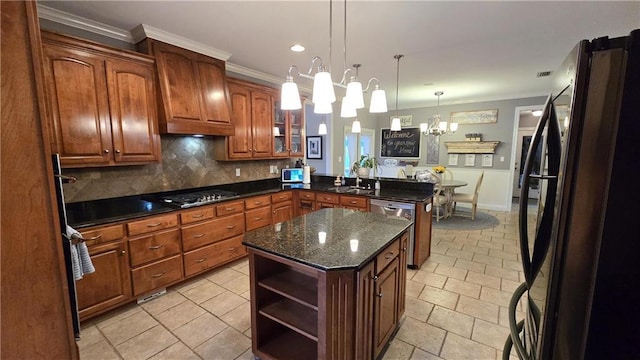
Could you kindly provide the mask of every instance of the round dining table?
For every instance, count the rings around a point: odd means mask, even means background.
[[[467,186],[468,184],[467,182],[459,180],[441,180],[437,186],[441,188],[441,192],[445,197],[447,201],[445,211],[445,218],[449,218],[452,213],[452,198],[456,188]]]

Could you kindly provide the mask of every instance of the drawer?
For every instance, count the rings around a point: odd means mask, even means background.
[[[183,224],[187,224],[204,220],[214,218],[214,208],[211,206],[208,207],[201,207],[194,209],[185,211],[180,214],[181,222]]]
[[[243,236],[241,235],[229,239],[218,242],[184,254],[184,260],[185,276],[189,276],[215,267],[222,264],[245,255],[247,253],[246,248],[242,243]]]
[[[335,204],[339,204],[339,195],[337,194],[323,193],[319,193],[317,194],[316,195],[316,201],[326,203]]]
[[[81,233],[87,245],[88,246],[100,244],[124,238],[124,225],[113,225],[89,230],[81,231]]]
[[[246,226],[246,231],[248,231],[266,226],[271,224],[272,220],[272,216],[271,207],[256,208],[258,209],[249,210],[245,212]]]
[[[226,202],[222,204],[216,206],[216,213],[218,217],[223,216],[239,213],[240,213],[244,211],[244,203],[241,199],[240,201]]]
[[[266,206],[271,204],[271,197],[270,195],[266,195],[264,196],[253,197],[244,201],[245,209],[246,210],[254,209],[256,208]]]
[[[316,196],[315,192],[311,191],[303,191],[305,190],[301,191],[298,194],[299,199],[310,200],[315,200]]]
[[[176,229],[166,231],[158,232],[151,235],[129,240],[129,245],[131,265],[133,267],[156,260],[180,253],[180,231]]]
[[[173,213],[168,215],[154,217],[138,221],[131,222],[127,224],[128,233],[131,237],[131,235],[135,235],[148,233],[172,227],[176,227],[178,224],[177,214]]]
[[[356,196],[351,196],[341,195],[340,198],[340,204],[344,206],[351,207],[355,207],[365,209],[369,208],[368,207],[368,200],[366,197]]]
[[[245,221],[243,212],[234,215],[218,218],[195,225],[182,227],[182,236],[183,250],[186,251],[190,250],[238,235],[244,234],[245,228]]]
[[[182,265],[182,255],[176,255],[167,259],[152,263],[132,270],[133,287],[135,296],[160,288],[173,283],[183,278]]]
[[[280,192],[276,194],[271,195],[271,202],[274,203],[288,201],[292,200],[293,196],[293,195],[292,191],[283,191],[285,192]]]
[[[396,239],[381,252],[376,258],[376,274],[381,273],[387,265],[393,261],[399,254],[400,250],[400,239]]]

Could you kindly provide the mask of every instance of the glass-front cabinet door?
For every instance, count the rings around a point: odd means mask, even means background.
[[[280,100],[274,100],[274,119],[273,134],[274,138],[273,153],[273,157],[304,157],[304,121],[303,110],[289,110],[285,111],[280,109]]]

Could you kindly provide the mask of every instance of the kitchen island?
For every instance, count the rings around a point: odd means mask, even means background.
[[[288,221],[245,233],[243,244],[248,247],[250,268],[252,327],[252,349],[255,356],[261,359],[371,359],[379,357],[397,329],[405,307],[407,230],[412,222],[398,218],[389,218],[382,215],[344,209],[334,208],[320,210]]]

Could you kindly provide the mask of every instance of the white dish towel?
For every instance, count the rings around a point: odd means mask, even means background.
[[[85,274],[89,274],[95,272],[95,269],[92,263],[87,247],[81,234],[71,227],[67,225],[66,232],[67,237],[71,243],[70,245],[72,268],[75,280],[81,280]],[[75,245],[73,240],[80,240]]]

